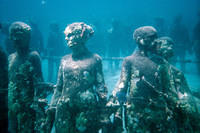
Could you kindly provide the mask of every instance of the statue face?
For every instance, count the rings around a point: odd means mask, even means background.
[[[67,40],[67,44],[69,48],[70,48],[80,45],[78,44],[83,44],[84,42],[81,35],[81,31],[73,31],[67,34],[64,35],[66,35],[65,40]]]
[[[152,43],[157,37],[157,32],[155,28],[151,26],[142,26],[144,27],[140,27],[135,30],[133,34],[133,38],[135,39],[137,44],[138,44],[141,50],[141,48],[143,49],[147,49],[151,48],[152,44]]]
[[[153,42],[156,37],[155,35],[150,35],[148,36],[147,36],[140,40],[140,42],[141,44],[146,46],[150,46],[152,42]]]
[[[25,40],[30,38],[30,34],[27,34],[20,31],[18,31],[10,35],[10,38],[15,41]]]
[[[20,31],[16,31],[18,32],[14,32],[13,34],[10,34],[10,38],[14,41],[14,47],[17,49],[15,50],[22,49],[27,49],[29,46],[30,36],[31,35]]]
[[[17,49],[21,49],[28,48],[31,35],[31,27],[28,25],[22,22],[15,22],[13,23],[12,23],[9,29],[10,39],[14,41],[14,44]]]
[[[173,43],[170,42],[166,40],[159,40],[159,44],[157,46],[157,53],[163,57],[167,59],[171,58],[173,55]]]
[[[86,41],[92,36],[94,32],[92,28],[88,25],[84,24],[86,23],[80,22],[75,22],[77,23],[73,23],[66,27],[65,32],[64,30],[65,36],[65,40],[67,40],[67,43],[68,47],[72,48],[85,44]]]

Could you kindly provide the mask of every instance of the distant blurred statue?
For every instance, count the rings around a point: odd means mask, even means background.
[[[3,133],[8,133],[8,107],[7,103],[8,97],[8,67],[7,56],[5,52],[3,50],[1,46],[0,49],[0,106],[1,104],[0,109],[0,132]]]
[[[34,22],[32,21],[30,21],[30,25],[32,30],[31,33],[30,48],[32,51],[37,51],[40,55],[44,55],[44,45],[43,36],[40,30],[39,29],[38,25]]]
[[[172,37],[174,41],[174,59],[176,64],[178,58],[180,59],[181,63],[181,69],[184,73],[185,71],[185,62],[184,62],[186,54],[186,51],[191,52],[192,47],[190,45],[189,33],[187,28],[186,27],[182,22],[182,16],[180,15],[174,18],[173,24],[170,30],[170,37]]]
[[[132,27],[134,27],[130,24],[125,23],[123,26],[123,28],[121,32],[124,34],[121,34],[122,39],[121,46],[121,53],[123,57],[132,54],[133,50],[136,48],[136,44],[134,42],[132,38]]]
[[[157,30],[159,36],[163,36],[166,35],[166,29],[165,31],[166,26],[165,28],[165,22],[164,18],[158,17],[154,19],[154,25]]]
[[[67,26],[64,32],[66,37],[68,47],[72,50],[72,54],[67,55],[62,58],[59,70],[57,82],[57,86],[55,90],[51,101],[51,105],[47,112],[50,112],[47,114],[52,114],[52,119],[48,118],[47,120],[51,121],[54,117],[53,113],[49,113],[56,111],[55,116],[55,129],[56,133],[97,133],[100,127],[100,117],[101,111],[106,103],[107,89],[105,86],[103,73],[102,70],[102,62],[100,57],[96,54],[89,52],[85,45],[86,41],[92,36],[94,32],[92,28],[88,25],[82,22],[74,23]]]
[[[183,73],[175,67],[168,62],[169,60],[173,55],[173,47],[174,43],[172,39],[168,37],[160,37],[154,41],[154,45],[156,46],[156,54],[164,58],[160,60],[159,59],[160,64],[164,65],[167,71],[167,72],[164,76],[163,80],[165,80],[166,82],[165,83],[167,84],[167,81],[166,80],[170,81],[168,85],[169,85],[169,90],[167,90],[168,98],[167,97],[168,103],[168,107],[173,110],[173,118],[176,122],[176,124],[178,132],[196,132],[200,130],[200,121],[199,123],[200,115],[200,108],[199,110],[196,103],[200,104],[200,100],[198,99],[194,99],[194,98],[185,78]],[[181,123],[179,122],[182,121]]]
[[[108,31],[109,35],[108,36],[109,43],[108,46],[108,56],[111,57],[119,57],[120,55],[121,49],[122,37],[121,37],[122,35],[120,21],[118,20],[113,19],[111,25],[112,23],[111,27],[112,26]],[[110,64],[109,65],[110,69],[114,69],[114,70],[119,68],[119,61],[117,60],[110,60]]]
[[[36,113],[34,109],[34,103],[37,102],[34,96],[35,94],[35,90],[34,86],[36,85],[43,80],[41,69],[41,65],[40,58],[37,52],[33,52],[29,51],[29,44],[31,37],[31,27],[28,25],[22,22],[16,22],[12,23],[9,29],[9,34],[11,39],[14,43],[15,49],[16,47],[16,52],[10,55],[9,58],[9,64],[8,73],[9,78],[8,97],[8,105],[9,113],[8,111],[9,119],[9,131],[12,133],[18,133],[16,132],[25,133],[31,133],[35,131],[34,126],[34,125],[36,121]]]
[[[105,30],[105,24],[104,26],[105,22],[104,21],[96,20],[95,20],[93,24],[94,26],[95,32],[95,36],[96,37],[92,38],[91,45],[88,44],[89,47],[90,45],[90,49],[95,52],[96,52],[101,56],[105,57],[106,53],[106,46],[107,48],[106,41],[105,32],[106,28]]]
[[[197,61],[198,61],[197,66],[198,73],[200,76],[200,12],[199,10],[198,17],[198,21],[193,30],[193,50],[195,54]]]
[[[9,55],[15,52],[16,51],[14,47],[14,45],[12,41],[9,36],[9,29],[10,23],[2,23],[2,28],[1,32],[5,35],[5,38],[4,43],[7,55]]]
[[[46,48],[46,53],[48,57],[48,81],[52,82],[54,74],[54,64],[55,62],[56,70],[56,74],[57,76],[57,71],[59,66],[60,60],[57,58],[64,55],[65,49],[64,42],[62,34],[62,32],[60,32],[59,25],[56,23],[52,23],[50,26],[50,32],[48,38],[48,40]]]
[[[151,26],[144,26],[136,29],[133,35],[134,39],[138,45],[138,49],[130,56],[126,57],[123,62],[121,74],[120,79],[116,87],[113,92],[113,97],[117,97],[118,100],[121,105],[125,105],[127,111],[125,116],[123,116],[127,118],[124,121],[123,129],[131,133],[136,131],[141,132],[173,132],[173,125],[171,125],[170,116],[170,110],[167,106],[167,103],[165,99],[165,93],[166,89],[167,89],[165,85],[162,81],[163,76],[164,76],[162,68],[156,63],[150,59],[152,52],[152,43],[157,37],[157,33],[156,29]]]

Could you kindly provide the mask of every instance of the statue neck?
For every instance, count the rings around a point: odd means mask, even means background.
[[[77,59],[79,59],[85,56],[85,54],[86,56],[88,52],[89,53],[88,49],[86,48],[84,44],[80,45],[78,46],[80,47],[73,48],[72,51],[72,58]]]

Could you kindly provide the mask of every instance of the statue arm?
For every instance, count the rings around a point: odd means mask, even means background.
[[[62,92],[63,84],[63,72],[62,61],[59,67],[58,75],[56,87],[54,91],[54,93],[52,97],[50,107],[56,107],[58,100],[60,97]]]
[[[112,93],[114,97],[117,96],[118,98],[119,101],[122,97],[124,99],[126,95],[127,91],[128,87],[129,89],[130,78],[131,72],[130,74],[131,69],[130,71],[131,68],[128,60],[126,58],[123,62],[121,72],[120,78],[117,84],[115,89],[114,89]]]
[[[44,126],[44,130],[45,128],[46,132],[51,132],[51,128],[52,129],[55,118],[55,115],[57,103],[61,95],[62,90],[63,86],[63,74],[62,61],[59,67],[59,69],[57,81],[56,88],[55,88],[53,96],[52,96],[50,105],[46,111],[46,120]]]
[[[43,82],[43,79],[41,65],[41,60],[39,55],[35,50],[33,53],[32,51],[31,57],[31,61],[33,65],[33,69],[34,79],[34,83],[37,84],[39,82]]]
[[[95,83],[96,91],[101,101],[102,100],[104,102],[106,102],[107,96],[108,91],[106,86],[105,85],[104,77],[102,69],[102,63],[101,58],[99,58],[97,59],[96,72],[96,78]]]

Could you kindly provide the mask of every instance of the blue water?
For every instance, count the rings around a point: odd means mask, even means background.
[[[54,22],[58,22],[64,27],[68,24],[75,21],[83,21],[87,22],[91,24],[95,21],[104,21],[109,23],[110,19],[114,18],[118,18],[124,22],[132,23],[134,24],[133,29],[139,26],[148,24],[152,24],[153,18],[158,17],[164,17],[168,22],[169,24],[174,15],[179,14],[184,14],[185,19],[184,20],[188,27],[192,28],[191,22],[196,22],[196,13],[199,8],[200,3],[199,0],[137,0],[56,0],[0,0],[0,21],[11,21],[21,20],[26,21],[29,19],[34,19],[39,25],[45,37],[48,31],[48,27],[49,23]]]

